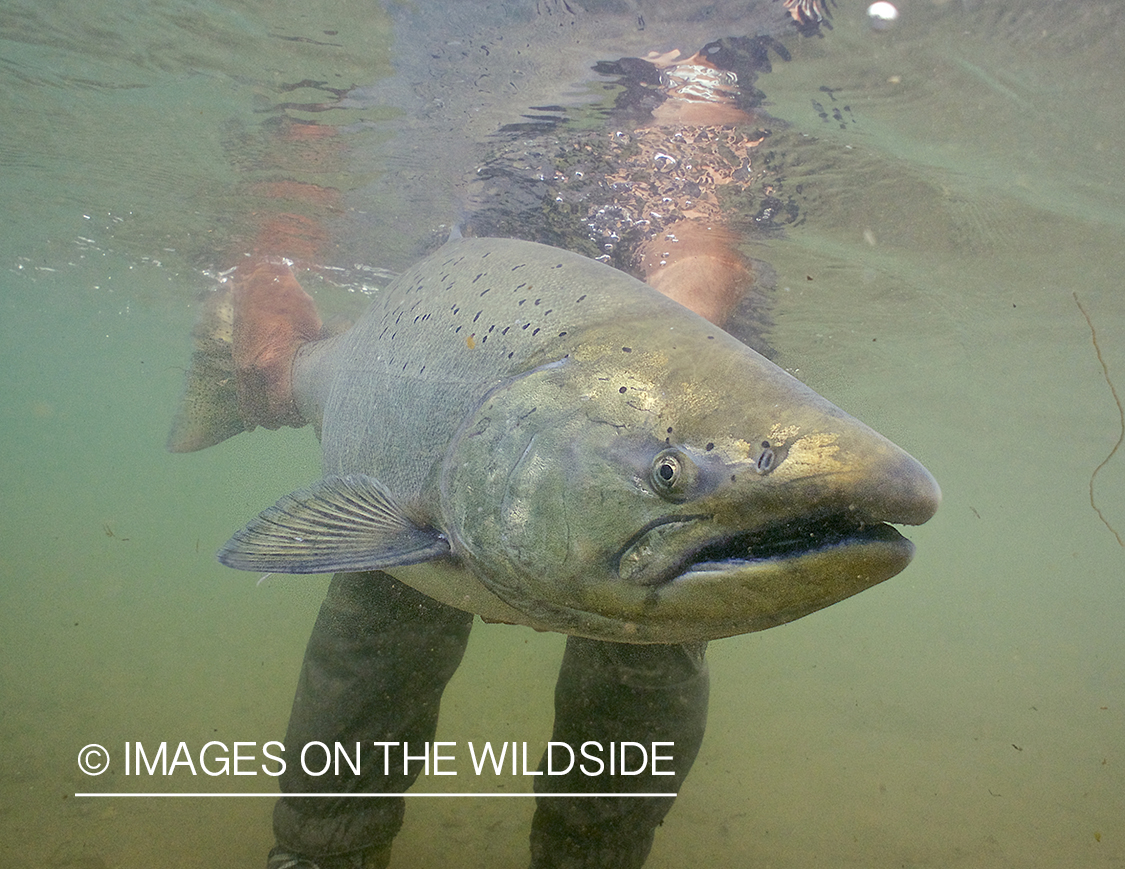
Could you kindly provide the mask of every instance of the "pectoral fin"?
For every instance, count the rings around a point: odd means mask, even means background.
[[[361,475],[327,477],[310,487],[287,495],[235,534],[217,554],[220,562],[236,569],[297,574],[379,569],[418,563],[450,553],[449,541],[439,531],[421,526],[410,519],[380,481]]]

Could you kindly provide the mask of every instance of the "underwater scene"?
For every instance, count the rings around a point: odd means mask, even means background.
[[[887,517],[916,549],[877,578],[786,616],[708,633],[669,622],[700,668],[704,638],[710,683],[702,745],[656,833],[644,867],[1117,867],[1125,863],[1125,103],[1120,99],[1125,9],[1117,0],[899,0],[894,7],[857,0],[432,0],[404,1],[9,0],[0,11],[0,340],[4,378],[0,416],[0,865],[17,869],[263,866],[273,845],[279,769],[302,662],[334,569],[368,570],[391,562],[290,573],[223,546],[263,510],[348,464],[329,415],[302,426],[321,368],[296,364],[293,408],[252,416],[232,366],[202,386],[186,375],[206,341],[231,346],[228,289],[261,263],[297,279],[317,311],[311,337],[336,336],[449,239],[529,239],[602,261],[666,291],[688,285],[690,306],[921,462],[942,488],[919,510]],[[440,717],[389,855],[391,868],[528,866],[538,764],[551,737],[565,634],[499,611],[476,622],[441,699]],[[400,464],[424,469],[427,430],[409,396],[363,410],[376,443],[409,429]],[[365,489],[374,527],[410,527],[416,551],[442,554],[450,543],[379,486]],[[184,422],[185,381],[189,402],[234,401],[244,412],[201,430]],[[794,461],[776,430],[749,457],[765,483]],[[709,269],[671,278],[679,242],[704,249]],[[530,478],[527,522],[552,510],[545,474]],[[497,347],[493,332],[466,328],[457,351]],[[705,380],[707,394],[753,395],[753,383]],[[666,527],[654,519],[629,539],[659,548]],[[456,473],[440,497],[456,502],[478,482]],[[535,865],[616,865],[540,854]],[[618,620],[597,638],[636,639]],[[656,474],[684,470],[665,450]],[[504,762],[476,763],[486,742]],[[551,551],[520,555],[552,566]],[[784,560],[798,544],[771,542]]]

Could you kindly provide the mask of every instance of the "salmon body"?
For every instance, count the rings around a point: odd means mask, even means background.
[[[620,271],[578,255],[526,241],[469,238],[449,243],[382,290],[360,321],[339,336],[299,343],[286,380],[296,417],[317,427],[323,448],[323,480],[282,499],[233,536],[218,556],[225,564],[244,570],[296,573],[383,570],[437,600],[493,620],[618,642],[676,643],[735,635],[791,621],[894,576],[910,562],[914,546],[887,523],[919,524],[931,518],[941,499],[936,482],[914,458],[700,316]],[[243,394],[257,381],[243,376]]]

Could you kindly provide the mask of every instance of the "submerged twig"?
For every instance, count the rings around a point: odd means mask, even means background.
[[[1091,506],[1105,525],[1114,535],[1120,545],[1125,548],[1125,541],[1117,531],[1112,527],[1095,502],[1094,490],[1095,478],[1102,469],[1112,458],[1125,440],[1125,409],[1113,383],[1109,375],[1108,367],[1104,359],[1097,341],[1096,332],[1093,322],[1074,291],[1072,294],[1077,305],[1087,322],[1091,333],[1092,342],[1099,362],[1102,368],[1104,378],[1110,390],[1118,410],[1120,431],[1117,441],[1107,456],[1092,472],[1089,483],[1089,494]]]

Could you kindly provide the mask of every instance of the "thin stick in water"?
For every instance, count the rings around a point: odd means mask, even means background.
[[[1079,299],[1076,292],[1072,293],[1077,306],[1087,322],[1091,333],[1092,342],[1099,362],[1102,368],[1104,378],[1110,390],[1118,410],[1120,431],[1118,439],[1109,453],[1101,463],[1092,472],[1089,483],[1089,495],[1091,505],[1103,523],[1114,535],[1120,545],[1125,548],[1125,542],[1120,535],[1109,523],[1095,502],[1094,489],[1095,479],[1098,474],[1112,458],[1125,440],[1125,409],[1110,378],[1108,368],[1098,344],[1094,325],[1089,315]]]

